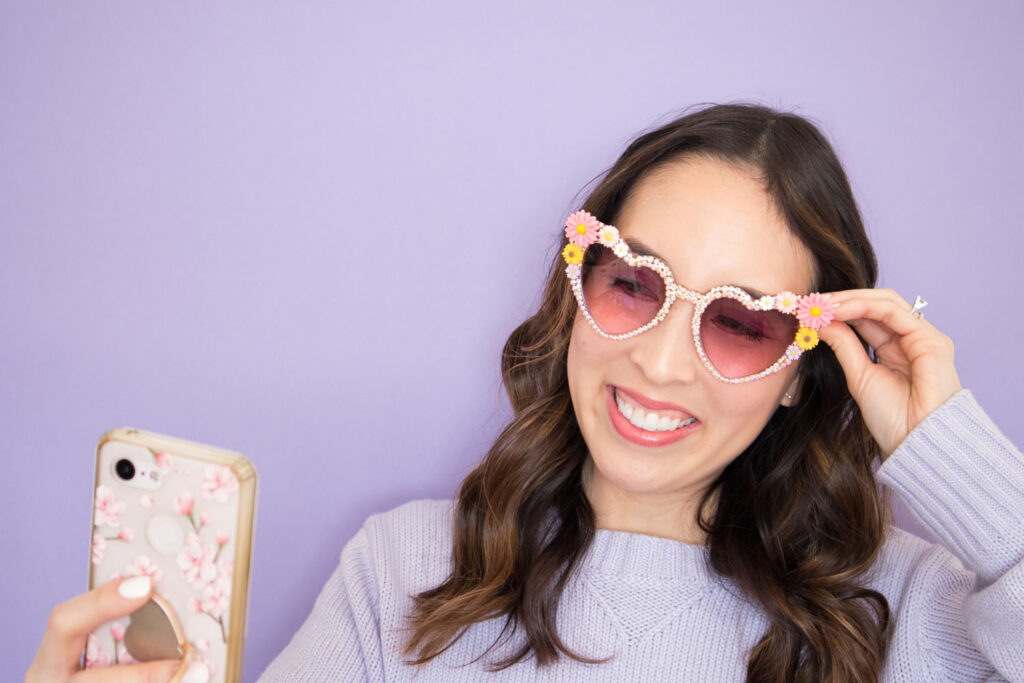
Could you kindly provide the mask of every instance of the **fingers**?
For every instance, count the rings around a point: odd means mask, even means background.
[[[924,418],[962,388],[953,361],[953,341],[927,321],[912,314],[912,306],[891,289],[859,289],[829,293],[833,302],[839,304],[833,314],[833,323],[819,328],[819,338],[829,344],[843,368],[849,390],[861,411],[864,421],[880,448],[883,458],[888,456]],[[874,349],[877,363],[873,363],[863,349],[855,331]]]
[[[842,304],[834,313],[834,319],[842,321],[854,327],[887,362],[902,363],[913,362],[922,356],[952,357],[953,343],[950,338],[925,319],[915,317],[911,312],[912,306],[891,289],[873,290],[845,290],[831,295],[833,300]]]
[[[110,666],[82,670],[73,675],[70,680],[77,683],[167,683],[188,665],[188,661],[170,660],[159,660],[151,662],[121,666]]]
[[[64,680],[77,670],[88,634],[103,624],[131,613],[146,603],[152,592],[152,580],[148,577],[133,577],[109,582],[58,605],[51,611],[39,650],[26,678],[32,680]]]
[[[847,320],[847,325],[853,328],[856,332],[868,345],[876,350],[898,338],[891,329],[884,325],[875,321],[867,319]]]
[[[854,332],[846,323],[834,322],[818,330],[820,339],[830,346],[843,369],[849,386],[857,378],[862,377],[868,366],[874,365],[871,358],[866,354],[860,340]],[[874,345],[865,337],[869,344]],[[850,386],[852,393],[854,387]]]
[[[108,622],[131,613],[146,603],[152,593],[152,582],[149,576],[142,576],[111,581],[59,605],[51,613],[47,628],[63,636],[84,637],[96,628]]]
[[[911,314],[912,306],[892,290],[847,290],[831,294],[831,299],[841,305],[835,310],[834,319],[846,322],[864,318],[883,323],[895,333],[902,336],[919,332],[923,329],[937,330],[924,319],[919,319]]]

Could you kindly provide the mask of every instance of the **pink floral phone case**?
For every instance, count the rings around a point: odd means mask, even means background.
[[[129,428],[121,428],[102,435],[97,448],[89,589],[121,577],[151,575],[157,595],[162,598],[162,613],[151,600],[145,618],[142,611],[102,626],[89,636],[85,656],[85,667],[107,666],[156,657],[142,654],[153,649],[138,644],[152,639],[145,629],[168,628],[166,616],[163,626],[153,627],[152,614],[164,615],[169,605],[178,645],[191,644],[194,660],[203,662],[210,672],[209,681],[236,681],[240,679],[245,629],[256,491],[256,473],[252,463],[239,453]]]

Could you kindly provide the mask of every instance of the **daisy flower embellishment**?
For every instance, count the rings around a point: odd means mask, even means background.
[[[583,249],[587,248],[598,239],[599,223],[595,217],[587,212],[580,210],[569,216],[566,222],[565,235],[570,242]]]
[[[562,250],[562,255],[567,264],[572,265],[578,265],[582,263],[584,256],[583,248],[571,242]]]
[[[574,280],[581,278],[581,266],[578,264],[569,264],[566,269],[566,273],[569,278]]]
[[[598,232],[598,240],[604,247],[613,248],[620,238],[619,232],[614,226],[606,225],[602,225]]]
[[[795,342],[798,347],[805,351],[812,349],[818,344],[819,339],[816,330],[808,327],[801,327],[796,334]]]
[[[786,357],[792,360],[797,360],[802,354],[802,349],[795,343],[786,348]]]
[[[796,294],[788,291],[784,291],[775,296],[776,309],[784,313],[791,314],[795,312],[799,298]]]
[[[799,321],[802,326],[816,330],[831,323],[834,317],[835,307],[828,294],[814,293],[801,298],[797,307],[796,312]]]

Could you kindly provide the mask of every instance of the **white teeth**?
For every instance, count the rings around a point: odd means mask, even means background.
[[[631,419],[634,411],[632,405],[626,404],[622,400],[617,400],[617,405],[620,411],[627,419]]]
[[[690,424],[697,419],[692,417],[685,420],[658,415],[655,411],[648,412],[641,408],[625,401],[616,394],[616,403],[619,411],[630,423],[639,428],[648,431],[671,431]]]

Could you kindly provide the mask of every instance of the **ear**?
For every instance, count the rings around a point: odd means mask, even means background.
[[[785,390],[785,394],[789,394],[789,398],[784,394],[779,404],[785,407],[791,407],[799,402],[800,398],[800,379],[797,375]]]

